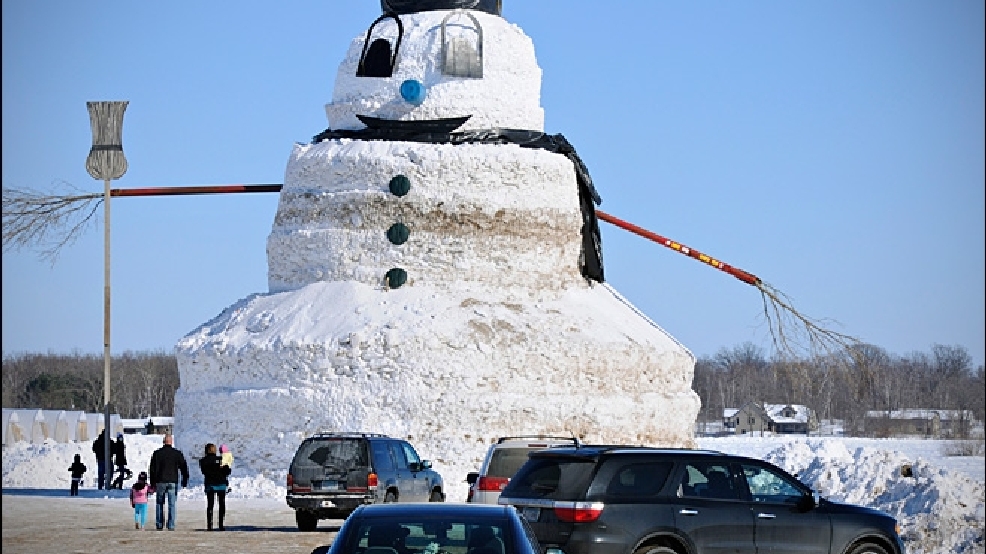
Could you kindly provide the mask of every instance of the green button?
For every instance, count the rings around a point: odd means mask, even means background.
[[[392,289],[398,288],[405,284],[407,280],[407,273],[404,269],[398,268],[391,268],[386,274],[385,279],[388,287]]]
[[[410,231],[408,227],[401,223],[395,223],[388,229],[386,234],[391,243],[398,245],[404,244],[409,238]]]
[[[410,180],[406,176],[401,174],[392,178],[389,183],[389,188],[392,193],[393,194],[399,197],[405,196],[410,191]]]

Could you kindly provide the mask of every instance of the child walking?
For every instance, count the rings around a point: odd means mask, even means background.
[[[79,494],[78,489],[83,476],[87,469],[87,467],[81,461],[81,454],[75,454],[74,461],[68,469],[71,473],[71,483],[70,496],[78,496]]]
[[[132,487],[130,491],[130,501],[134,511],[135,529],[144,529],[147,516],[147,511],[148,495],[155,492],[150,487],[147,482],[147,472],[141,472],[136,483]]]

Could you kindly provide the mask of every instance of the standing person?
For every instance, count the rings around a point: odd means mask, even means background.
[[[119,474],[109,488],[113,488],[122,489],[124,480],[133,474],[126,468],[127,462],[123,433],[118,433],[117,440],[111,445],[111,452],[115,460],[116,470]]]
[[[207,530],[213,530],[213,510],[215,501],[218,497],[218,531],[224,531],[225,503],[225,498],[228,485],[228,477],[231,471],[230,466],[222,464],[222,458],[216,454],[216,445],[208,442],[205,446],[205,456],[199,460],[199,465],[204,477],[204,485],[207,498]]]
[[[70,496],[78,496],[79,485],[85,472],[87,471],[87,467],[81,461],[81,454],[75,454],[73,463],[68,469],[71,473],[71,483]]]
[[[167,500],[168,506],[167,527],[170,531],[175,529],[177,514],[177,495],[180,483],[181,488],[187,487],[189,476],[189,472],[186,460],[182,452],[173,447],[173,435],[169,433],[164,436],[163,445],[152,454],[149,467],[149,481],[156,494],[156,527],[159,531],[165,527],[164,505]]]
[[[147,472],[141,472],[137,480],[130,490],[130,501],[134,511],[135,528],[141,530],[145,528],[147,513],[148,495],[154,493],[154,491],[147,482]]]
[[[103,489],[106,469],[105,450],[105,445],[107,438],[107,432],[105,428],[93,443],[92,450],[95,455],[97,462],[98,475],[97,476],[97,485],[98,489]],[[108,489],[110,483],[106,483]]]

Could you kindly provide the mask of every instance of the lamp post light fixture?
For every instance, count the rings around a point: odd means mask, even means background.
[[[104,392],[104,474],[98,477],[108,490],[112,481],[113,463],[111,456],[112,433],[110,427],[110,312],[110,182],[123,176],[128,167],[122,146],[122,129],[123,115],[129,101],[100,101],[87,103],[92,133],[92,146],[86,160],[86,170],[95,179],[104,181]]]

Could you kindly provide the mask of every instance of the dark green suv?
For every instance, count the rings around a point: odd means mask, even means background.
[[[360,505],[378,503],[401,502],[440,502],[445,500],[442,476],[431,468],[431,462],[420,459],[415,449],[407,441],[373,433],[321,433],[305,439],[298,448],[292,461],[287,476],[287,504],[294,509],[299,530],[310,531],[315,530],[319,519],[344,519]]]
[[[617,446],[587,446],[579,448],[556,448],[533,452],[501,493],[498,503],[515,506],[528,520],[541,544],[556,552],[571,554],[706,554],[714,553],[903,554],[903,548],[895,518],[877,510],[824,500],[790,474],[766,461],[709,451]]]

